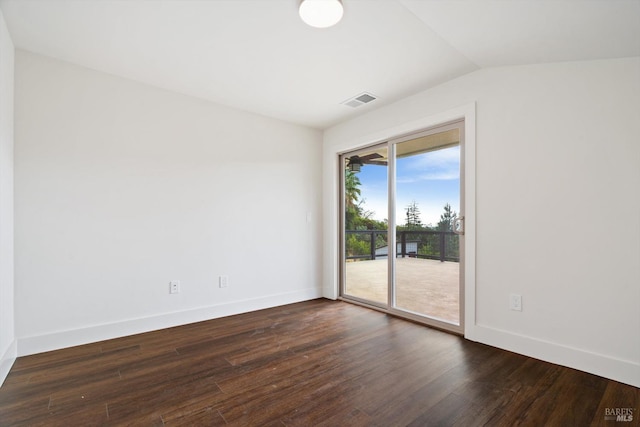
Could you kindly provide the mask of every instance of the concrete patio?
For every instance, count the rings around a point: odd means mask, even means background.
[[[459,324],[459,263],[415,258],[396,258],[396,307],[405,310],[417,313],[456,324]],[[346,279],[345,294],[385,304],[387,300],[387,258],[353,262],[346,262]]]

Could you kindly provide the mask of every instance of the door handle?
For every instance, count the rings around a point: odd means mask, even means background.
[[[460,217],[455,218],[453,224],[453,232],[456,234],[460,235],[464,235],[464,216],[460,216]]]

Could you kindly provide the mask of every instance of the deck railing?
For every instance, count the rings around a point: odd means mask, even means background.
[[[459,262],[459,250],[457,240],[450,237],[458,237],[455,233],[448,231],[416,230],[396,231],[397,257],[411,257],[425,259],[434,259],[442,262],[447,261]],[[364,259],[374,260],[377,258],[387,257],[388,251],[388,243],[387,246],[387,253],[381,254],[377,254],[381,247],[377,245],[377,236],[384,236],[386,242],[387,230],[345,230],[345,236],[353,235],[362,236],[369,236],[362,239],[369,242],[369,252],[365,254],[357,254],[347,255],[346,258],[351,260]],[[416,251],[408,250],[408,247],[416,247]],[[420,250],[426,247],[430,248],[426,250]]]

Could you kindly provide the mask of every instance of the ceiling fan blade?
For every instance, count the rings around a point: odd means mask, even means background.
[[[375,159],[382,158],[383,156],[377,153],[374,153],[363,156],[359,156],[362,161],[365,162]]]

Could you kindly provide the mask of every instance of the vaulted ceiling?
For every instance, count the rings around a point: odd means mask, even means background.
[[[1,0],[1,9],[16,47],[236,108],[320,129],[481,68],[524,64],[640,56],[640,0],[466,0],[343,0],[345,11],[343,20],[333,28],[319,29],[306,26],[297,15],[297,0]],[[342,103],[364,91],[379,98],[356,109]]]

